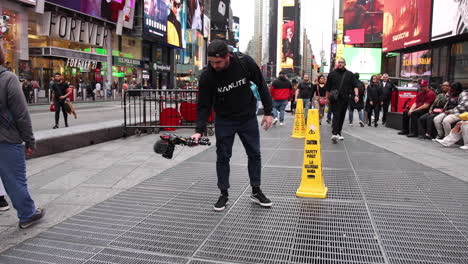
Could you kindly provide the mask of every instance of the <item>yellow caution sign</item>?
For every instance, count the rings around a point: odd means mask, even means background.
[[[305,129],[304,112],[303,101],[302,99],[298,99],[296,103],[296,106],[294,124],[291,138],[305,138]]]
[[[305,141],[304,154],[301,183],[295,195],[299,197],[320,198],[326,198],[328,189],[325,185],[323,180],[322,171],[321,149],[320,142],[320,136],[319,113],[317,109],[310,109],[308,113],[307,128]]]

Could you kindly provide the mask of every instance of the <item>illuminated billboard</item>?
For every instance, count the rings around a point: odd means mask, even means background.
[[[422,50],[424,51],[412,52],[414,53],[403,54],[402,60],[401,73],[401,77],[405,77],[410,78],[408,77],[425,76],[431,76],[431,50]]]
[[[382,52],[381,48],[364,48],[344,47],[343,57],[346,61],[346,68],[351,71],[360,73],[360,79],[370,79],[371,74],[377,74],[381,72]]]
[[[278,17],[279,17],[278,22],[279,24],[278,31],[279,29],[278,36],[280,39],[278,42],[278,57],[277,57],[279,68],[276,72],[283,71],[287,73],[291,73],[296,72],[294,65],[295,61],[298,57],[299,47],[299,30],[295,21],[296,15],[296,11],[295,0],[281,0],[278,7],[279,12]]]
[[[69,9],[95,17],[104,20],[116,23],[119,17],[119,12],[124,9],[124,5],[121,0],[84,0],[47,0],[46,2],[61,6],[65,8]]]
[[[383,46],[383,51],[387,52],[428,42],[430,35],[431,20],[432,0],[393,0],[385,2],[384,11]]]
[[[468,33],[468,1],[452,0],[434,0],[434,4],[432,22],[433,20],[432,29],[432,40],[436,40],[445,38],[466,33]]]
[[[345,44],[377,43],[382,42],[383,19],[384,7],[384,0],[344,0],[344,8],[343,12],[344,18]]]
[[[187,10],[188,8],[187,17],[187,29],[194,29],[199,31],[203,33],[203,28],[204,8],[204,4],[205,0],[187,0]]]
[[[146,0],[144,3],[144,23],[143,32],[145,37],[180,48],[183,47],[183,33],[185,30],[186,25],[181,23],[186,21],[186,13],[184,10],[184,5],[185,1],[181,0]]]

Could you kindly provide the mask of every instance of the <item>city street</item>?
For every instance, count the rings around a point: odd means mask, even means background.
[[[73,126],[110,121],[117,120],[123,120],[124,112],[120,101],[114,101],[112,102],[98,102],[76,103],[74,104],[77,115],[77,119],[70,115],[68,116],[69,126]],[[50,130],[54,125],[55,112],[49,112],[49,105],[34,105],[29,107],[34,131]],[[59,127],[64,128],[63,114],[60,113]]]

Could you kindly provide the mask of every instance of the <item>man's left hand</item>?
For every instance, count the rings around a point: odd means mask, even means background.
[[[263,127],[265,131],[269,129],[270,128],[272,124],[273,118],[272,116],[264,116],[262,122],[261,121],[261,126]]]

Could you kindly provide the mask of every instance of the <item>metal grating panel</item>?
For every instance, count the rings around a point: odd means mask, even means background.
[[[178,264],[176,263],[184,264],[189,260],[179,257],[169,256],[165,256],[153,254],[149,252],[133,252],[114,249],[104,249],[104,250],[85,263],[88,264],[145,264]]]

